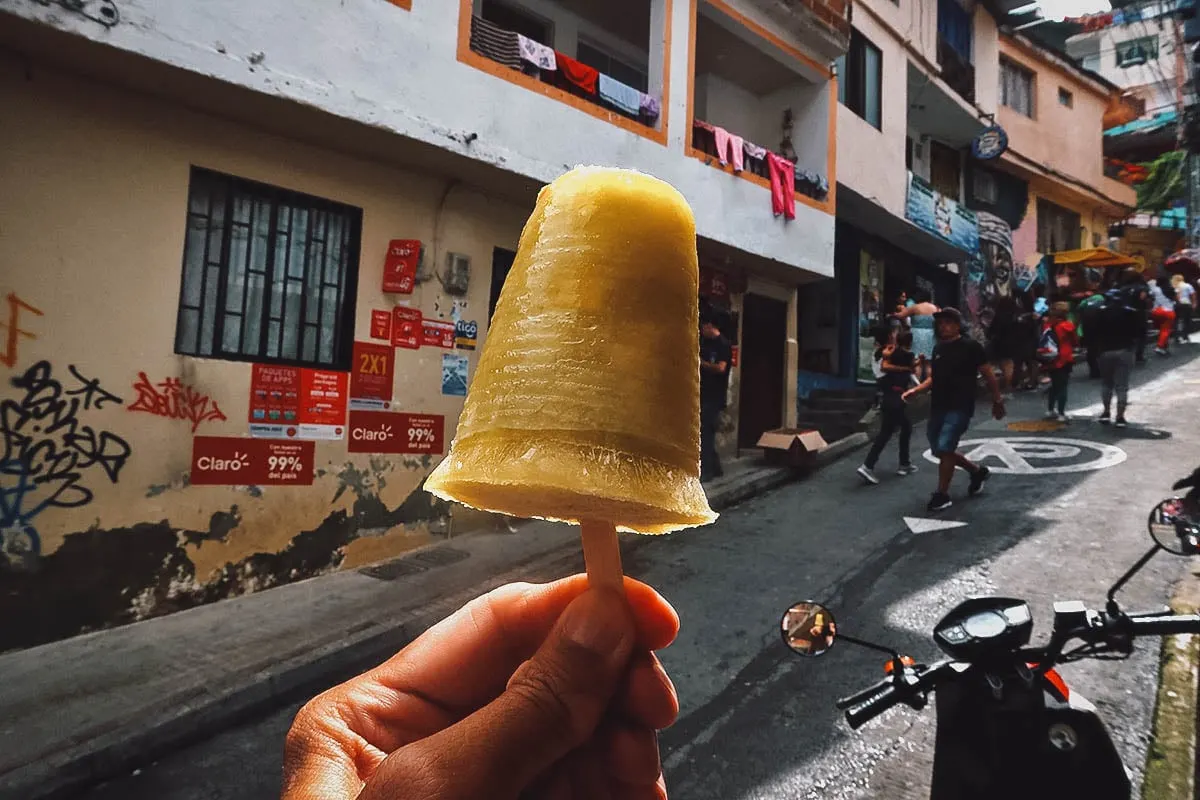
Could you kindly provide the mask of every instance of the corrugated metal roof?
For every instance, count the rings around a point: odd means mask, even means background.
[[[1176,123],[1178,113],[1172,109],[1160,112],[1151,117],[1134,120],[1130,122],[1104,131],[1104,136],[1108,137],[1134,133],[1148,133]]]

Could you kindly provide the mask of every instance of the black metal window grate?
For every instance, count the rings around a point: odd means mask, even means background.
[[[349,369],[351,360],[362,209],[193,166],[191,173],[175,351],[180,354],[225,359]]]

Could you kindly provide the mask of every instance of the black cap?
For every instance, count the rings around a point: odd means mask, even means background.
[[[935,320],[943,318],[949,319],[955,321],[961,328],[964,324],[964,317],[959,310],[953,307],[943,307],[933,315]]]

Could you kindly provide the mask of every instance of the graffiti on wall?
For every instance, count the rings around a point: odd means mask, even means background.
[[[88,484],[93,477],[116,484],[131,452],[130,446],[122,437],[108,430],[98,430],[82,421],[81,412],[98,411],[109,405],[123,405],[123,400],[102,387],[98,379],[85,377],[74,365],[69,365],[66,385],[55,376],[51,364],[41,360],[10,382],[21,394],[0,404],[0,554],[0,563],[7,562],[10,566],[27,567],[40,553],[40,540],[32,522],[47,508],[76,508],[89,504],[95,495]]]
[[[139,379],[132,385],[137,394],[137,399],[128,407],[129,411],[144,412],[171,419],[191,421],[191,429],[194,434],[202,422],[210,421],[223,421],[227,419],[214,400],[177,378],[167,378],[156,385],[151,383],[145,372],[138,372]]]
[[[982,341],[994,315],[996,301],[1000,298],[1014,295],[1014,271],[1012,233],[1010,226],[1001,218],[991,213],[981,211],[976,213],[978,218],[980,246],[962,271],[962,282],[961,293],[970,323],[969,330],[972,337]]]
[[[24,310],[38,316],[43,316],[43,312],[23,300],[11,291],[6,297],[7,309],[6,321],[0,323],[0,328],[7,331],[4,350],[0,354],[0,362],[11,369],[17,363],[18,353],[18,345],[22,338],[37,339],[33,332],[20,328],[20,313]]]

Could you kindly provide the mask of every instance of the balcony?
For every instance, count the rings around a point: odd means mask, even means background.
[[[641,128],[661,132],[663,53],[651,54],[651,0],[609,0],[601,4],[572,0],[525,0],[475,0],[470,25],[470,51],[493,65],[489,70],[514,82],[537,87],[542,93],[561,99],[626,127],[631,123]],[[664,40],[660,19],[657,41]]]
[[[849,45],[851,0],[733,0],[728,4],[743,6],[768,27],[803,43],[805,48],[824,63],[830,63],[846,52]]]
[[[803,55],[767,39],[740,19],[723,11],[721,3],[701,3],[695,22],[691,144],[688,153],[712,166],[764,186],[770,186],[769,153],[794,165],[796,200],[822,210],[830,211],[832,104],[828,69]]]
[[[946,39],[939,35],[937,56],[942,78],[948,86],[969,103],[973,103],[975,99],[975,70],[973,65],[964,59]]]

